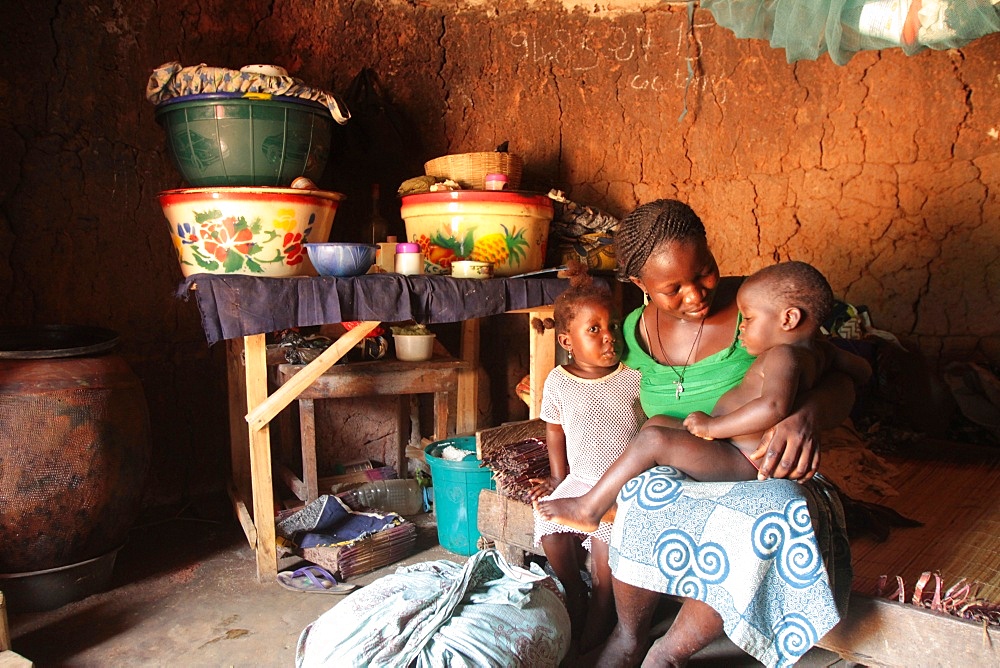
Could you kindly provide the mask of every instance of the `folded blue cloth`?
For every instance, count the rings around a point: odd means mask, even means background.
[[[395,513],[382,514],[353,511],[337,496],[323,495],[300,510],[276,524],[277,534],[291,541],[300,548],[323,547],[349,544],[387,528],[398,525],[403,519]]]

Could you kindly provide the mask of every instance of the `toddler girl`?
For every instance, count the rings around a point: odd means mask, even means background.
[[[635,436],[645,417],[638,401],[640,373],[621,365],[620,321],[615,315],[610,290],[595,284],[584,268],[576,265],[567,271],[572,285],[555,300],[553,320],[558,343],[568,353],[569,363],[553,368],[544,384],[540,418],[547,423],[546,436],[551,476],[532,480],[531,501],[577,497],[589,491]],[[582,652],[604,641],[615,621],[608,553],[611,525],[605,522],[589,533],[541,519],[535,511],[535,542],[541,544],[547,559],[565,588],[576,648]],[[581,574],[581,546],[590,550],[592,590],[590,598]]]

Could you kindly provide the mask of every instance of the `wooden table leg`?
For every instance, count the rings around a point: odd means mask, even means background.
[[[470,364],[459,371],[458,381],[456,421],[456,431],[458,435],[470,435],[475,433],[477,427],[478,409],[478,378],[480,334],[480,324],[478,319],[472,319],[462,322],[460,359]]]
[[[552,317],[553,311],[552,307],[529,311],[529,392],[530,396],[529,411],[529,419],[537,418],[540,412],[544,382],[550,371],[555,367],[555,331],[547,328],[543,333],[538,333],[530,324],[532,319],[536,318],[543,319],[547,317]]]
[[[270,443],[269,423],[265,422],[259,429],[252,424],[248,426],[250,446],[250,465],[253,514],[257,537],[255,549],[258,581],[269,582],[276,579],[277,567]],[[264,333],[244,337],[245,351],[246,396],[248,412],[252,412],[267,399],[266,343]]]
[[[436,392],[433,396],[434,412],[433,439],[437,441],[445,439],[448,434],[449,393],[445,392]]]
[[[298,403],[299,407],[301,454],[302,458],[302,475],[305,488],[305,502],[310,503],[318,498],[318,483],[315,420],[315,410],[314,399],[300,399]]]

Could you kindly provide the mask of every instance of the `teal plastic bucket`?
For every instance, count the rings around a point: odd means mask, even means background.
[[[467,557],[477,552],[477,544],[480,537],[477,520],[479,494],[484,489],[496,489],[490,468],[480,468],[481,461],[475,457],[460,461],[450,461],[440,457],[441,451],[448,446],[475,453],[476,443],[474,436],[465,436],[433,442],[425,448],[426,461],[429,465],[434,493],[434,504],[439,542],[447,550]]]

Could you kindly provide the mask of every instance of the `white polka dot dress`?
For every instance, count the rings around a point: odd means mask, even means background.
[[[539,417],[544,421],[561,425],[565,434],[569,474],[547,498],[552,499],[578,497],[589,491],[631,441],[646,418],[639,403],[640,373],[621,364],[614,372],[597,379],[584,379],[573,375],[560,366],[554,367],[544,382],[542,403]],[[544,535],[565,532],[580,534],[578,530],[559,524],[542,520],[535,512],[534,539],[536,546]],[[590,550],[590,537],[595,537],[606,543],[610,540],[611,523],[601,523],[597,530],[589,534],[584,546]]]

